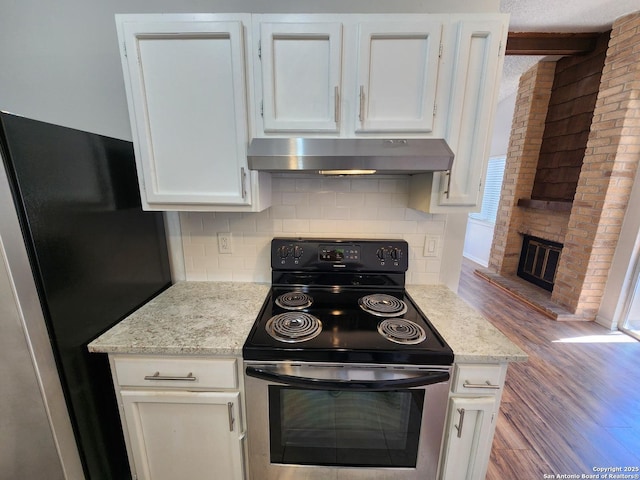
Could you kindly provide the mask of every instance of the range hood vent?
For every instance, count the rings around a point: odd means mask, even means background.
[[[443,139],[404,139],[400,140],[376,139],[276,138],[254,138],[249,145],[248,154],[249,169],[272,172],[295,172],[318,173],[332,175],[359,174],[414,174],[428,172],[450,170],[455,155]]]

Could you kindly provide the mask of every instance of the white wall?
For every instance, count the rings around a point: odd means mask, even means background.
[[[469,218],[467,224],[463,255],[467,258],[487,268],[489,262],[490,252],[494,231],[494,225],[489,223]],[[490,154],[491,157],[506,155],[508,149],[512,120],[515,107],[516,92],[499,102],[496,111]]]
[[[259,0],[112,0],[105,1],[67,0],[46,1],[35,0],[3,1],[0,10],[0,109],[32,118],[131,141],[130,130],[114,20],[114,13],[220,12],[309,13],[351,12],[377,13],[427,12],[499,12],[499,0],[450,0],[446,2],[435,0],[398,0],[391,2],[364,0],[325,0],[321,1]]]
[[[488,267],[490,251],[494,232],[494,225],[484,221],[474,219],[469,217],[467,223],[463,255],[470,260],[484,267]]]
[[[506,97],[497,105],[492,139],[490,151],[490,157],[499,156],[506,156],[508,149],[515,105],[517,92]]]

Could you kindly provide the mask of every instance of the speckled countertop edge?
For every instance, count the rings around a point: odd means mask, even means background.
[[[270,287],[266,284],[231,282],[181,282],[172,286],[89,344],[89,352],[133,354],[196,355],[241,356],[243,344],[258,314]],[[430,285],[407,285],[407,291],[454,351],[456,362],[495,363],[500,362],[526,361],[527,355],[491,324],[479,313],[446,287]]]
[[[510,340],[475,309],[468,304],[447,287],[438,285],[410,285],[405,288],[409,294],[453,350],[456,363],[468,362],[479,363],[520,362],[528,360],[528,355]]]
[[[89,352],[118,353],[226,355],[238,356],[242,355],[242,346],[256,318],[270,288],[270,285],[251,283],[229,282],[181,282],[172,286],[89,344]]]

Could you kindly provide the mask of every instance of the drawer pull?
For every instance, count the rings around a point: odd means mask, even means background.
[[[483,384],[472,384],[465,380],[463,387],[466,388],[488,389],[498,390],[500,387],[499,385],[495,385],[491,384],[488,380]]]
[[[228,410],[229,429],[230,433],[234,431],[234,425],[235,421],[233,412],[233,408],[234,406],[232,402],[228,402],[227,404]]]
[[[463,408],[458,408],[457,411],[460,415],[459,419],[459,423],[458,425],[454,425],[458,433],[457,432],[457,437],[460,438],[462,437],[462,432],[465,413],[465,409]]]
[[[166,376],[160,375],[159,371],[156,371],[153,375],[144,377],[145,380],[154,381],[196,381],[197,378],[190,372],[185,376]]]

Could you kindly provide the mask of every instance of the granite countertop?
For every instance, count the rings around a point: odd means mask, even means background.
[[[170,354],[224,355],[241,356],[244,342],[256,318],[270,288],[268,284],[230,282],[179,282],[156,297],[89,344],[89,352],[121,353]]]
[[[93,352],[133,354],[181,354],[241,356],[243,344],[258,314],[270,287],[266,284],[229,282],[181,282],[172,286],[89,344],[89,351]],[[499,362],[526,361],[527,355],[492,325],[479,313],[446,287],[430,285],[420,286],[407,286],[407,291],[452,348],[457,362],[495,363]]]

